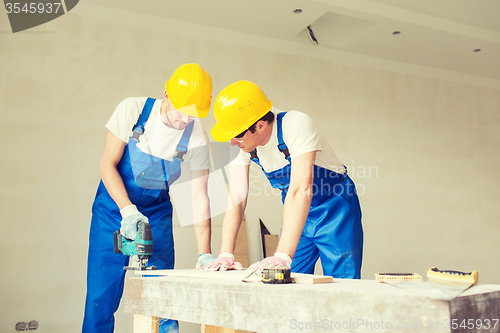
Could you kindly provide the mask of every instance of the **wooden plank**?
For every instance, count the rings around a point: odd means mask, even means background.
[[[244,268],[245,268],[249,267],[248,248],[247,240],[246,223],[245,219],[244,217],[241,225],[236,239],[234,252],[235,258],[235,260],[241,263]]]
[[[278,244],[279,240],[279,236],[277,235],[264,235],[264,244],[266,256],[273,256],[276,251]]]
[[[256,332],[252,332],[235,329],[218,327],[216,326],[206,325],[202,325],[201,328],[201,333],[254,333]]]
[[[234,329],[228,329],[215,326],[207,325],[202,325],[201,328],[201,333],[236,333],[236,330]]]
[[[251,273],[246,270],[232,270],[220,272],[220,271],[213,272],[196,270],[197,269],[189,269],[179,270],[173,269],[175,270],[137,271],[135,272],[139,275],[183,277],[188,278],[201,278],[225,280],[239,280],[241,281]],[[308,284],[331,283],[335,280],[330,276],[316,275],[297,273],[291,273],[292,281],[298,284]],[[258,282],[258,278],[254,280],[252,277],[252,281]]]
[[[296,273],[292,273],[291,276],[292,282],[298,284],[313,284],[330,283],[334,282],[333,277],[329,276],[317,275],[304,274]]]
[[[136,333],[155,333],[159,332],[159,318],[157,317],[148,316],[139,314],[134,314],[134,328],[133,332]]]
[[[135,275],[152,276],[170,276],[174,277],[197,278],[205,278],[225,280],[240,280],[244,278],[248,274],[246,270],[241,270],[215,271],[213,272],[194,269],[168,269],[166,270],[157,270],[139,271],[135,271]]]

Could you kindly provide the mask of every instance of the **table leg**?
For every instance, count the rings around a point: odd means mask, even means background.
[[[159,331],[159,318],[157,317],[147,316],[138,314],[134,314],[134,328],[133,332],[136,333],[158,333]]]
[[[254,333],[256,332],[252,332],[235,329],[230,328],[226,328],[208,325],[203,324],[202,326],[201,324],[201,333]]]

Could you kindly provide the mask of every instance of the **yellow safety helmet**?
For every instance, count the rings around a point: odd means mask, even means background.
[[[208,72],[199,65],[194,63],[182,65],[176,69],[169,80],[165,84],[165,89],[169,99],[176,110],[193,117],[205,118],[208,114],[211,106],[212,81]]]
[[[214,106],[214,117],[217,122],[212,128],[211,134],[215,141],[226,142],[238,135],[247,129],[270,111],[273,104],[267,98],[263,92],[255,83],[248,81],[239,81],[229,85],[220,92],[215,101]]]

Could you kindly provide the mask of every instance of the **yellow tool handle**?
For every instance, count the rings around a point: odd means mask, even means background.
[[[476,271],[468,272],[464,272],[452,270],[440,270],[436,267],[433,267],[427,271],[427,277],[428,281],[442,282],[469,283],[472,285],[476,284],[478,281],[478,272]]]

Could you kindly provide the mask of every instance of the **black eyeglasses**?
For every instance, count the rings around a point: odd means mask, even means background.
[[[233,138],[242,138],[246,133],[249,129],[250,128],[247,129],[238,135]]]

